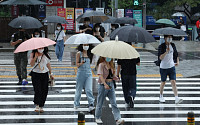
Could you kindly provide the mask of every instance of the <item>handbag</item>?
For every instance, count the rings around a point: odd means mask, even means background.
[[[33,70],[33,69],[37,67],[37,65],[41,62],[43,55],[42,55],[41,59],[31,70],[28,74],[30,76],[32,76]]]

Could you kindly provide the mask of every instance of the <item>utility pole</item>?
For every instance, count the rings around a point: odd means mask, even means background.
[[[146,0],[143,0],[143,28],[146,29]]]
[[[78,0],[76,0],[76,8],[78,8]]]
[[[89,8],[89,0],[88,0],[88,4],[87,8]]]
[[[66,0],[64,0],[64,4],[63,7],[66,8]]]
[[[99,6],[101,9],[101,0],[99,0]]]
[[[115,4],[114,15],[115,13],[114,17],[117,17],[118,3],[118,0],[115,0]]]

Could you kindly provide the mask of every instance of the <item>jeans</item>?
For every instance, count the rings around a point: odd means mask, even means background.
[[[64,41],[62,40],[57,40],[55,48],[56,55],[58,60],[61,61],[62,61],[63,54],[64,50]]]
[[[161,81],[164,82],[166,81],[168,75],[169,77],[169,79],[172,80],[176,80],[176,72],[175,65],[174,67],[166,69],[164,69],[160,68]]]
[[[94,106],[94,100],[95,100],[93,96],[92,85],[92,74],[90,66],[90,59],[88,58],[84,60],[86,61],[86,62],[78,68],[77,74],[77,78],[76,89],[74,101],[74,107],[79,107],[80,105],[80,101],[83,87],[84,89],[85,87],[85,90],[88,101],[89,106]]]
[[[103,84],[99,84],[98,87],[97,105],[96,106],[95,115],[96,119],[97,119],[101,118],[102,110],[103,103],[105,99],[106,95],[109,99],[110,103],[111,104],[114,117],[115,120],[117,120],[121,119],[120,111],[117,106],[116,99],[115,91],[113,82],[107,82],[108,85],[112,87],[111,89],[107,90],[105,89]]]
[[[48,91],[48,85],[49,77],[48,73],[39,73],[33,72],[32,75],[31,80],[32,78],[32,82],[34,89],[35,94],[34,95],[34,100],[33,102],[37,105],[39,105],[39,107],[43,107],[45,103],[47,97]]]
[[[128,97],[130,96],[134,98],[136,95],[136,75],[123,75],[123,73],[121,79],[122,77],[122,85],[125,101],[125,102],[129,104],[130,101]]]

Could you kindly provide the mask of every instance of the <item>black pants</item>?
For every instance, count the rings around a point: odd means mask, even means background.
[[[32,77],[32,82],[34,89],[35,94],[34,95],[34,100],[33,102],[37,105],[39,105],[39,107],[43,107],[45,103],[47,97],[48,91],[48,83],[49,79],[48,72],[46,73],[37,73],[33,72]]]

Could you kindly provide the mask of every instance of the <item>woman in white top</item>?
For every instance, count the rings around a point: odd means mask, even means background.
[[[32,74],[31,76],[32,82],[34,89],[35,94],[34,95],[34,101],[33,101],[36,106],[35,111],[36,112],[44,112],[43,107],[45,103],[48,92],[48,88],[49,74],[50,74],[51,79],[54,79],[51,72],[50,57],[48,53],[48,48],[46,47],[44,48],[40,48],[36,50],[33,50],[30,56],[30,64],[33,68],[32,70]]]
[[[60,22],[59,24],[58,22],[57,27],[55,33],[55,39],[56,43],[55,50],[56,55],[59,62],[62,62],[62,60],[64,49],[64,41],[66,40],[65,37],[66,36],[63,30],[63,28]]]

